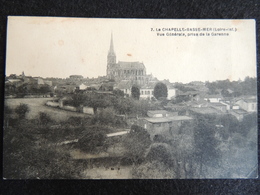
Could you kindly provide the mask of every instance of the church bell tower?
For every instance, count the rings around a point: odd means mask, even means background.
[[[107,57],[107,76],[110,77],[111,77],[112,72],[111,71],[112,67],[116,64],[116,55],[114,51],[113,38],[112,32],[111,34],[110,46],[109,51]]]

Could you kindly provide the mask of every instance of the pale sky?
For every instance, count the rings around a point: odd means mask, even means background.
[[[110,43],[111,32],[113,32],[114,48],[117,57],[117,61],[138,61],[143,62],[146,67],[147,74],[151,73],[160,80],[164,79],[168,79],[172,82],[211,81],[228,79],[233,80],[243,79],[247,76],[256,77],[256,55],[255,24],[255,20],[184,20],[162,19],[110,19],[76,18],[48,17],[8,17],[7,51],[6,66],[6,75],[15,74],[19,75],[24,71],[26,76],[56,77],[65,78],[71,75],[80,75],[91,78],[106,75],[107,56]],[[176,36],[157,36],[156,32],[151,30],[151,28],[158,29],[160,28],[162,33],[176,33],[173,31],[162,31],[163,28],[235,28],[238,30],[229,32],[230,36],[188,36],[184,37]],[[191,32],[185,31],[186,35]],[[201,33],[201,31],[192,33]]]

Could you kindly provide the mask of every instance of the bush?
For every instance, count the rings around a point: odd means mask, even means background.
[[[42,112],[39,112],[39,120],[41,125],[46,125],[52,122],[52,120],[50,116],[46,113]]]
[[[26,104],[21,104],[15,108],[15,113],[18,115],[19,119],[23,119],[27,116],[26,115],[30,110],[28,105]]]
[[[78,144],[79,149],[85,152],[96,153],[98,153],[100,148],[103,149],[105,148],[105,144],[106,134],[105,129],[102,128],[97,126],[93,126],[95,127],[92,127],[83,132],[83,136],[78,140]]]
[[[113,108],[106,108],[101,111],[97,112],[97,114],[93,117],[92,122],[93,124],[110,125],[114,125],[116,122],[115,112]]]
[[[70,116],[66,122],[71,125],[76,126],[83,124],[82,123],[82,119],[83,121],[82,117],[76,117],[72,116],[71,118]]]

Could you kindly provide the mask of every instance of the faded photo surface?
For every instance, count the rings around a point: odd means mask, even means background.
[[[13,17],[8,17],[5,88],[5,99],[3,145],[3,179],[180,179],[203,178],[254,178],[258,177],[257,138],[257,96],[255,20],[184,20],[162,19],[105,19],[46,17]]]

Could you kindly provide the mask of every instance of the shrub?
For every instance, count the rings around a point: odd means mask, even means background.
[[[50,116],[46,113],[42,112],[39,112],[39,120],[41,125],[46,125],[52,122],[52,120]]]
[[[15,108],[15,113],[18,115],[19,119],[23,119],[27,116],[26,115],[30,110],[28,105],[26,104],[21,104]]]

